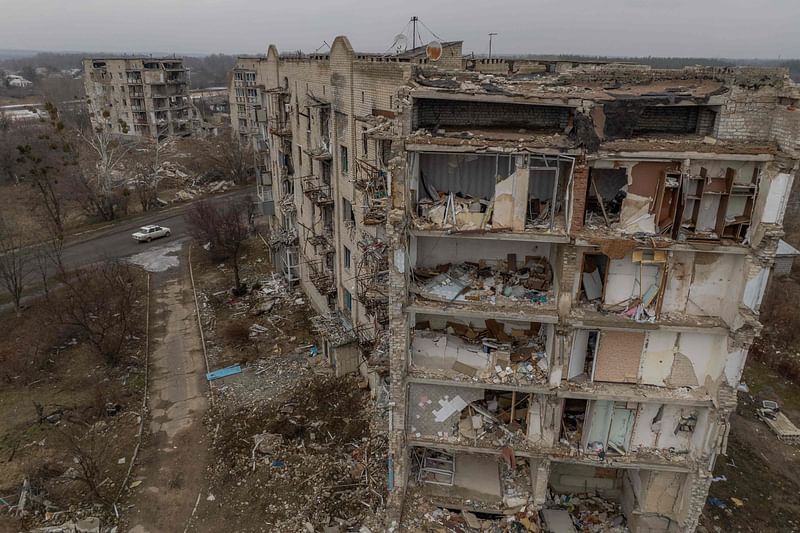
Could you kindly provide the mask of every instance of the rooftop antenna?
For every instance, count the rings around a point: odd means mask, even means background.
[[[488,59],[491,60],[492,56],[492,42],[493,36],[495,36],[499,34],[496,32],[490,32],[489,34],[488,32],[489,40],[489,44]]]
[[[412,49],[416,49],[416,37],[417,33],[416,26],[419,19],[417,16],[412,16],[410,21],[412,24]]]
[[[395,36],[394,38],[393,49],[394,47],[397,53],[407,50],[408,40],[407,36],[401,33]]]

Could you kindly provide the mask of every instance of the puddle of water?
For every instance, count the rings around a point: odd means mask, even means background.
[[[179,259],[178,254],[183,244],[182,242],[177,241],[163,246],[154,247],[134,255],[128,258],[129,262],[140,266],[150,272],[163,272],[171,268],[179,266]]]

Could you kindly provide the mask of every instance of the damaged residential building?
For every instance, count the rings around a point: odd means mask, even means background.
[[[113,58],[87,58],[83,60],[85,91],[92,125],[120,135],[156,138],[190,135],[196,122],[189,90],[188,70],[184,65],[182,58],[162,58],[128,56]]]
[[[535,509],[547,520],[575,509],[562,503],[576,495],[602,500],[609,523],[635,531],[693,532],[705,502],[715,461],[726,451],[728,426],[747,353],[760,328],[759,308],[775,258],[786,205],[800,156],[800,90],[781,69],[695,67],[669,71],[636,65],[462,58],[460,42],[447,42],[432,56],[423,48],[391,55],[360,54],[339,36],[328,53],[300,57],[280,56],[273,45],[265,56],[239,58],[230,90],[232,122],[237,132],[260,147],[264,162],[258,190],[270,222],[274,265],[292,282],[301,284],[321,315],[316,320],[324,351],[338,372],[362,372],[376,395],[388,401],[390,437],[390,528],[407,529],[424,504],[500,518]]]

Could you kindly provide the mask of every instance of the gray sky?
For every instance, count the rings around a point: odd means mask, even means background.
[[[787,58],[800,58],[800,0],[518,0],[503,2],[495,0],[412,0],[388,2],[353,0],[0,0],[0,49],[70,50],[75,51],[207,53],[264,53],[269,42],[277,44],[280,51],[311,50],[341,34],[347,35],[356,50],[384,52],[412,15],[416,15],[444,40],[464,40],[464,52],[487,53],[488,31],[499,32],[493,44],[496,53],[575,53],[605,55],[628,55]],[[431,36],[422,28],[423,40]]]

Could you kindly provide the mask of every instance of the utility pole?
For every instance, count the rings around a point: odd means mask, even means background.
[[[488,32],[489,40],[489,46],[488,59],[491,60],[492,56],[492,42],[493,36],[495,36],[499,34],[496,32],[490,32],[489,34]]]
[[[417,16],[412,16],[411,20],[412,26],[412,49],[416,49],[416,38],[417,34],[416,25],[418,21],[419,20]]]

